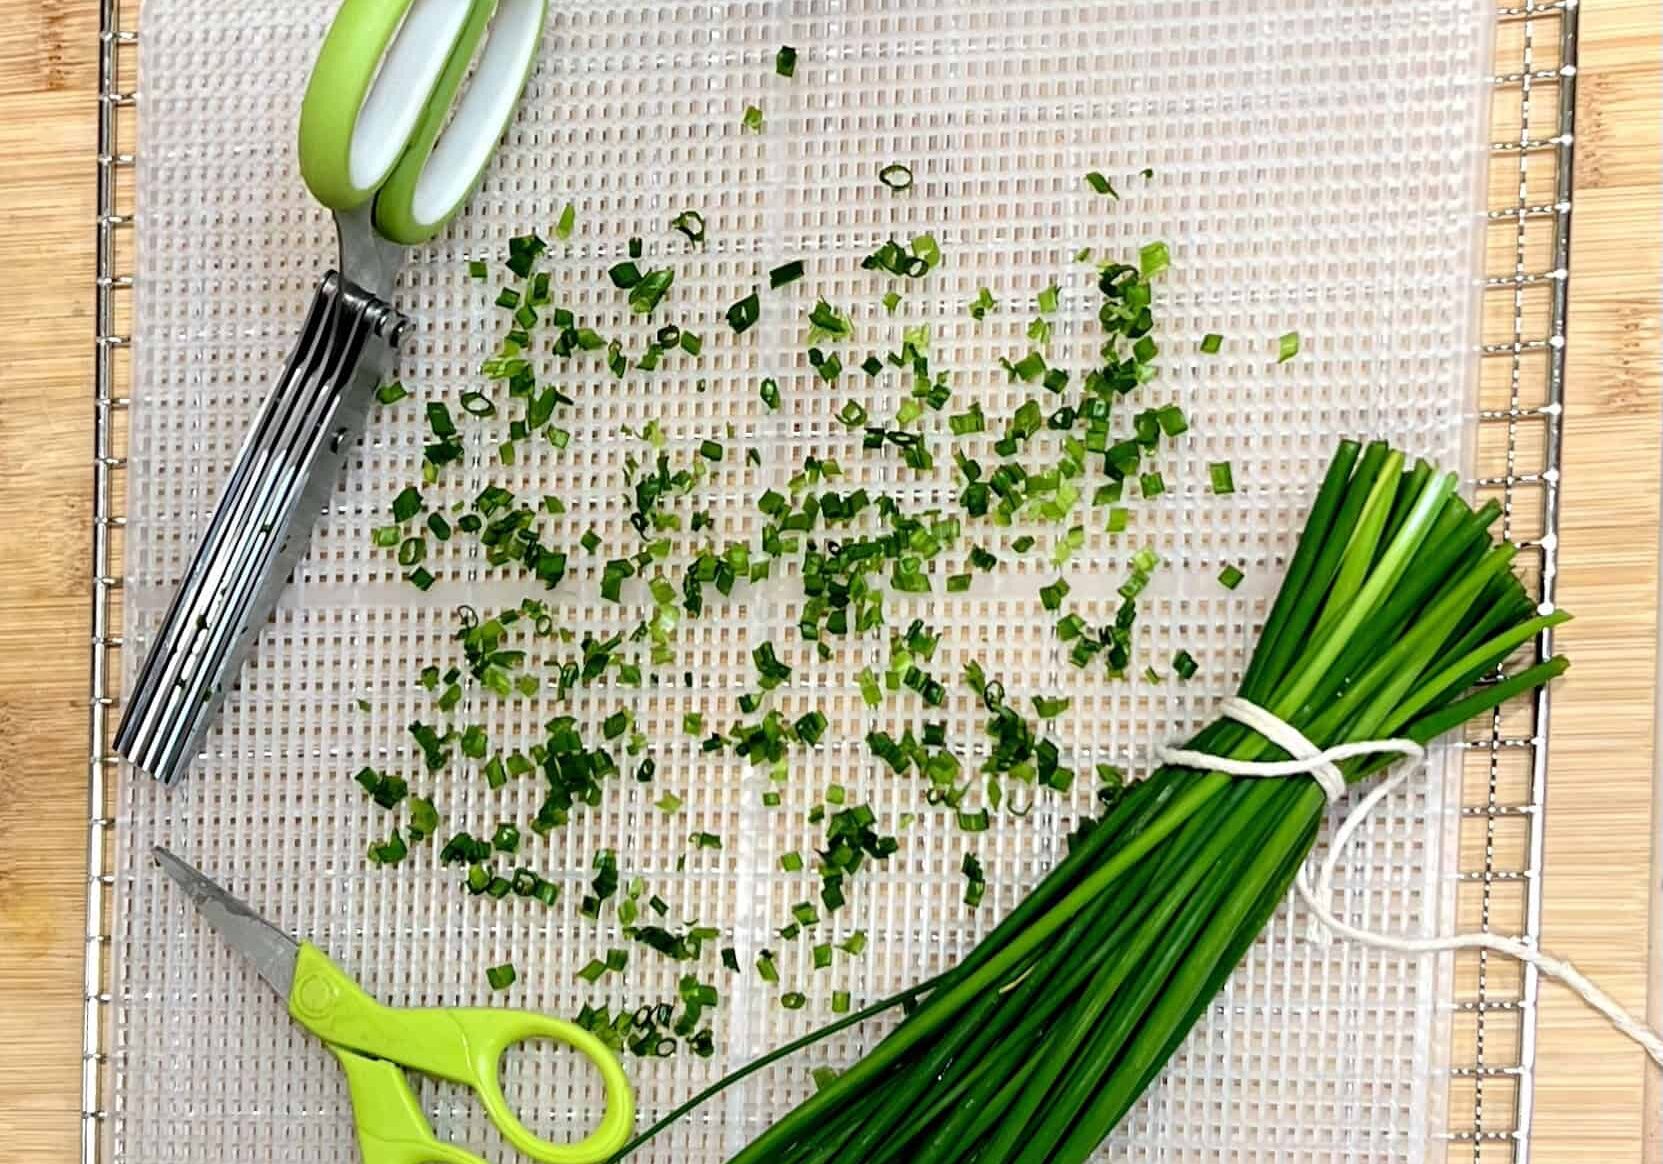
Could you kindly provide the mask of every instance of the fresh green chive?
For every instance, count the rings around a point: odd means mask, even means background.
[[[880,183],[894,191],[901,191],[911,188],[914,183],[914,176],[912,170],[907,166],[900,163],[891,163],[880,170],[878,176]]]
[[[800,260],[793,260],[769,270],[770,289],[779,289],[803,278],[805,271],[804,263]]]
[[[1235,490],[1232,467],[1229,461],[1209,463],[1208,469],[1212,492],[1217,495],[1226,495],[1233,494]]]
[[[1165,242],[1157,241],[1146,245],[1140,249],[1139,258],[1140,272],[1143,278],[1149,279],[1167,270],[1170,264],[1169,248]]]
[[[1174,656],[1172,663],[1173,669],[1180,679],[1187,681],[1195,675],[1198,669],[1198,664],[1187,650],[1180,649]]]
[[[1058,609],[1062,601],[1070,591],[1070,587],[1066,580],[1059,578],[1054,582],[1041,588],[1039,592],[1044,608],[1049,611],[1054,611]]]
[[[1227,589],[1233,590],[1237,588],[1246,575],[1234,565],[1227,565],[1219,572],[1218,581]]]
[[[748,105],[744,111],[741,121],[741,127],[743,131],[761,133],[764,126],[764,115],[761,108],[753,105]]]
[[[562,240],[569,239],[574,229],[576,213],[574,204],[568,203],[563,209],[556,226],[555,231],[556,237]]]
[[[1300,350],[1300,337],[1298,332],[1292,331],[1281,335],[1278,339],[1278,352],[1277,363],[1284,363],[1294,358]]]
[[[486,971],[487,980],[492,990],[504,990],[517,980],[517,971],[512,963],[505,963],[497,966],[488,967]]]
[[[425,506],[425,502],[420,492],[412,486],[406,486],[393,500],[390,508],[395,521],[402,523],[416,516]]]
[[[760,301],[758,295],[754,292],[730,306],[725,313],[727,322],[736,334],[741,334],[748,330],[757,322],[760,312]]]
[[[670,224],[672,229],[684,235],[692,246],[700,246],[705,243],[706,233],[705,219],[698,210],[687,209],[680,212],[673,218]]]
[[[1206,354],[1215,354],[1220,351],[1225,337],[1218,333],[1206,333],[1199,344],[1200,351]]]
[[[1042,719],[1052,719],[1066,711],[1071,704],[1072,699],[1068,697],[1054,697],[1033,696],[1032,701],[1036,715]]]
[[[393,381],[379,386],[376,391],[376,398],[381,405],[390,405],[409,396],[409,392],[400,381]]]
[[[631,309],[635,314],[649,315],[659,304],[673,283],[675,274],[671,269],[666,268],[648,271],[629,289],[628,300]]]
[[[1189,425],[1184,413],[1178,405],[1167,405],[1156,410],[1155,418],[1162,432],[1169,437],[1180,435],[1189,430]]]
[[[794,77],[797,60],[797,50],[792,46],[784,45],[776,52],[775,67],[776,73],[781,76],[789,78]]]
[[[1090,171],[1085,176],[1085,181],[1092,190],[1098,194],[1117,199],[1119,196],[1106,176],[1097,171]]]

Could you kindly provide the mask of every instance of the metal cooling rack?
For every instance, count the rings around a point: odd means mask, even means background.
[[[1577,0],[1533,1],[1496,10],[1494,95],[1485,254],[1476,490],[1503,502],[1503,531],[1518,543],[1541,602],[1554,603],[1571,214]],[[109,989],[115,758],[110,750],[120,673],[126,448],[131,338],[137,0],[100,0],[95,319],[93,501],[90,566],[93,598],[88,731],[88,888],[85,939],[81,1154],[84,1164],[105,1160],[109,1050],[116,1042]],[[1535,937],[1540,926],[1549,731],[1549,696],[1545,691],[1498,712],[1487,726],[1469,731],[1463,777],[1455,915],[1459,922]],[[1457,960],[1445,989],[1450,1054],[1444,1124],[1449,1161],[1529,1161],[1538,975],[1479,953]],[[1535,645],[1541,656],[1552,653],[1549,634]]]

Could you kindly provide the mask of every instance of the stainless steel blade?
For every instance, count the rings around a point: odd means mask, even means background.
[[[290,573],[305,549],[313,523],[333,490],[352,443],[362,430],[370,396],[389,367],[407,321],[386,303],[332,271],[320,283],[300,337],[273,394],[243,450],[211,524],[152,643],[117,733],[116,752],[168,785],[177,781],[196,754],[247,654],[273,610]]]
[[[204,919],[236,950],[251,961],[258,974],[286,1001],[293,983],[296,959],[300,946],[298,942],[260,917],[254,910],[165,848],[157,846],[152,849],[153,858],[183,889]]]

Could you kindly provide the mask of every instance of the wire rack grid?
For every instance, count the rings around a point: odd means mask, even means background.
[[[1532,580],[1545,606],[1554,602],[1560,422],[1563,391],[1565,303],[1569,272],[1576,21],[1575,0],[1498,8],[1494,33],[1496,59],[1486,227],[1475,490],[1502,499],[1504,531],[1525,549]],[[138,5],[130,0],[102,0],[99,63],[94,495],[91,563],[94,593],[89,730],[88,898],[83,1039],[83,1161],[109,1160],[109,1057],[115,1041],[110,977],[112,918],[121,905],[114,895],[115,759],[109,751],[121,671],[128,395],[131,376]],[[1500,711],[1482,730],[1470,730],[1463,750],[1457,885],[1449,913],[1454,922],[1535,936],[1539,930],[1548,746],[1548,697],[1545,693]],[[1454,959],[1443,982],[1443,1017],[1449,1045],[1443,1135],[1448,1160],[1528,1161],[1534,1055],[1535,973],[1477,955]],[[1552,652],[1545,637],[1537,652]]]

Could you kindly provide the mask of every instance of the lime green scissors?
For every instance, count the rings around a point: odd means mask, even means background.
[[[307,545],[312,524],[324,509],[362,428],[377,385],[389,376],[410,321],[391,302],[406,248],[432,238],[469,198],[511,120],[538,53],[548,0],[343,0],[323,41],[301,105],[298,146],[300,174],[315,197],[335,214],[340,264],[318,282],[301,334],[251,430],[131,691],[115,741],[116,752],[169,786],[176,782],[201,750],[203,739]]]
[[[295,941],[191,866],[161,847],[152,850],[157,863],[184,889],[199,912],[228,943],[251,960],[257,973],[285,1000],[291,1017],[323,1041],[345,1069],[364,1164],[486,1164],[479,1156],[436,1138],[402,1069],[406,1068],[468,1086],[478,1094],[491,1121],[516,1150],[546,1164],[597,1164],[610,1158],[626,1141],[633,1125],[634,1099],[619,1061],[598,1038],[574,1024],[530,1012],[490,1008],[396,1008],[379,1005],[311,943]],[[528,1039],[550,1039],[568,1044],[594,1062],[605,1084],[606,1104],[603,1120],[585,1140],[567,1146],[542,1140],[523,1125],[507,1105],[500,1083],[499,1060],[509,1046]]]

